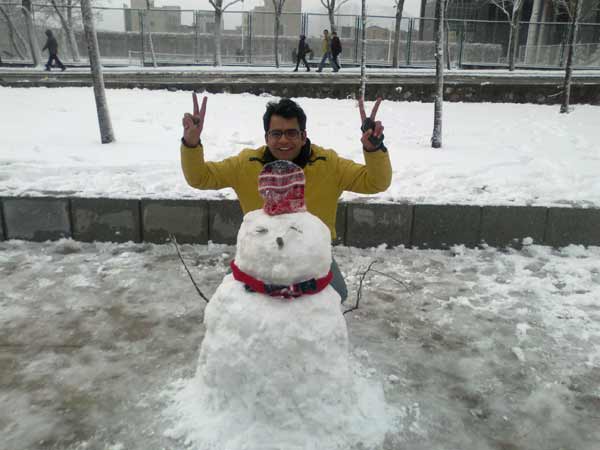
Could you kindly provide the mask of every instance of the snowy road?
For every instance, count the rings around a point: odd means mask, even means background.
[[[522,251],[470,250],[457,247],[453,251],[391,250],[363,250],[337,247],[334,251],[355,298],[360,274],[373,259],[382,259],[373,269],[402,281],[403,285],[378,273],[368,273],[359,311],[346,316],[353,352],[372,375],[384,382],[387,401],[404,412],[401,426],[386,438],[384,449],[484,450],[489,449],[597,449],[600,435],[600,248],[570,247],[560,250],[528,245]],[[184,449],[186,443],[173,441],[163,434],[169,425],[161,414],[169,400],[163,393],[170,383],[194,373],[198,348],[204,332],[202,322],[204,303],[196,294],[172,247],[147,244],[83,244],[67,240],[53,243],[0,242],[0,450],[41,449]],[[226,273],[233,246],[183,246],[184,255],[202,289],[211,295]]]

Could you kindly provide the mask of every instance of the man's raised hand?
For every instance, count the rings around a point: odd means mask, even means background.
[[[203,97],[201,109],[199,106],[196,93],[194,91],[193,96],[193,114],[185,113],[182,120],[183,130],[184,128],[183,136],[184,144],[189,147],[196,147],[200,142],[200,136],[203,128],[206,111],[207,97]]]
[[[384,137],[383,132],[384,128],[381,122],[375,120],[378,109],[383,98],[378,97],[369,117],[366,116],[363,98],[359,99],[359,108],[361,120],[361,130],[363,133],[361,138],[361,142],[365,150],[370,151],[374,151],[383,147],[383,141]]]

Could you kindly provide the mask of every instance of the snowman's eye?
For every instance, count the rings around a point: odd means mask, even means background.
[[[304,233],[301,230],[294,226],[290,226],[290,229],[297,232],[301,234]]]
[[[264,227],[257,227],[255,230],[256,233],[263,234],[268,232],[268,229]]]

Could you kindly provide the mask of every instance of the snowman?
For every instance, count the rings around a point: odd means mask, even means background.
[[[179,426],[195,448],[227,450],[310,449],[349,449],[356,445],[369,446],[380,444],[386,431],[388,419],[381,387],[372,382],[357,384],[358,377],[349,356],[347,327],[340,307],[340,297],[331,286],[331,253],[330,232],[324,223],[306,210],[304,202],[304,174],[301,168],[288,161],[276,161],[265,166],[259,177],[259,191],[264,200],[264,209],[246,213],[238,234],[235,259],[231,264],[232,273],[224,277],[205,310],[204,321],[206,332],[201,346],[196,375],[179,394],[180,413]]]

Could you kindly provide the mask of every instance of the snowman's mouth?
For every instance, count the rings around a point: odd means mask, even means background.
[[[279,249],[282,249],[284,246],[284,242],[282,238],[281,237],[277,237],[276,240],[277,245]]]

